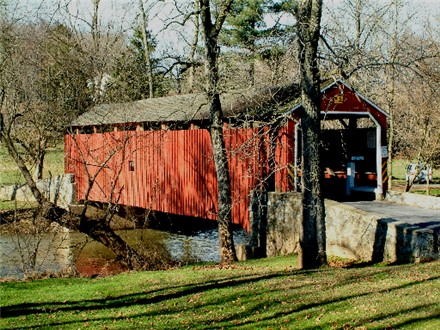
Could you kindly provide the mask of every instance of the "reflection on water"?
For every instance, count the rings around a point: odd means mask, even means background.
[[[217,229],[212,229],[201,232],[199,232],[194,235],[189,236],[181,234],[172,234],[164,241],[173,258],[177,260],[182,260],[189,255],[184,255],[188,252],[199,261],[212,261],[216,262],[220,261],[218,235]],[[247,242],[247,234],[243,231],[234,231],[234,243],[239,244]]]
[[[0,277],[6,277],[21,278],[26,274],[64,271],[74,266],[80,271],[87,273],[98,267],[114,267],[114,255],[101,244],[91,240],[81,233],[73,232],[60,232],[58,233],[46,233],[37,238],[31,235],[12,235],[0,237]],[[132,230],[116,231],[132,245],[151,246],[153,242],[158,245],[164,246],[175,261],[193,260],[218,262],[220,259],[219,252],[218,233],[217,229],[210,229],[190,234],[173,233],[150,229],[138,229]],[[247,233],[243,230],[234,230],[234,240],[236,244],[246,243],[248,239]]]
[[[6,277],[21,278],[25,274],[52,272],[57,272],[69,268],[72,263],[70,245],[70,238],[68,232],[61,232],[57,233],[46,233],[38,235],[23,234],[19,235],[2,235],[0,238],[0,277]]]

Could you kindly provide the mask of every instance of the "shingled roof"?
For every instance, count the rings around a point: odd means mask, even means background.
[[[148,99],[125,103],[104,104],[95,106],[90,110],[84,113],[70,124],[74,127],[79,127],[99,125],[107,125],[128,123],[155,122],[181,122],[202,121],[208,119],[210,115],[205,93],[193,94],[179,95]],[[240,91],[235,91],[221,94],[222,109],[224,113],[224,117],[238,117],[244,115],[259,115],[268,113],[283,104],[285,104],[297,98],[300,90],[297,84],[291,84],[287,85],[258,89],[253,88]]]

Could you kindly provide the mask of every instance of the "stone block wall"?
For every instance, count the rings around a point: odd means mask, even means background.
[[[40,190],[50,201],[55,203],[59,206],[68,209],[68,206],[74,202],[75,192],[73,180],[73,175],[69,174],[60,176],[56,176],[50,179],[38,180],[37,185]],[[16,185],[0,187],[0,201],[10,201],[14,200],[24,202],[31,202],[35,200],[28,186],[24,184],[22,185]]]
[[[439,241],[440,226],[433,226],[426,228],[422,228],[391,219],[381,218],[377,215],[370,213],[330,200],[325,200],[326,216],[327,255],[365,261],[382,262],[416,262],[439,257]],[[267,241],[266,252],[267,256],[285,255],[296,252],[299,242],[301,217],[302,219],[301,193],[274,193],[270,192],[268,196],[267,215]]]
[[[297,252],[299,242],[301,217],[302,213],[301,202],[301,195],[296,193],[268,193],[267,217],[266,248],[266,255],[269,256],[286,255],[292,253]]]
[[[377,216],[331,200],[325,200],[326,214],[327,251],[328,255],[358,260],[369,261],[373,259],[377,236],[383,235],[379,231],[378,220]]]

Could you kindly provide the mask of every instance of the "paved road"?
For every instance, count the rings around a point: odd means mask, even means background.
[[[389,218],[405,222],[411,224],[416,224],[423,227],[435,224],[440,224],[440,210],[435,210],[413,206],[412,206],[380,201],[360,201],[356,202],[344,202],[344,204],[369,212],[377,214],[384,218]]]

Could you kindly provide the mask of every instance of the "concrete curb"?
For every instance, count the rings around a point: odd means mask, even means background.
[[[423,195],[405,192],[391,191],[393,190],[387,192],[385,200],[390,202],[403,204],[417,206],[432,209],[436,209],[440,210],[440,198],[438,197]]]

